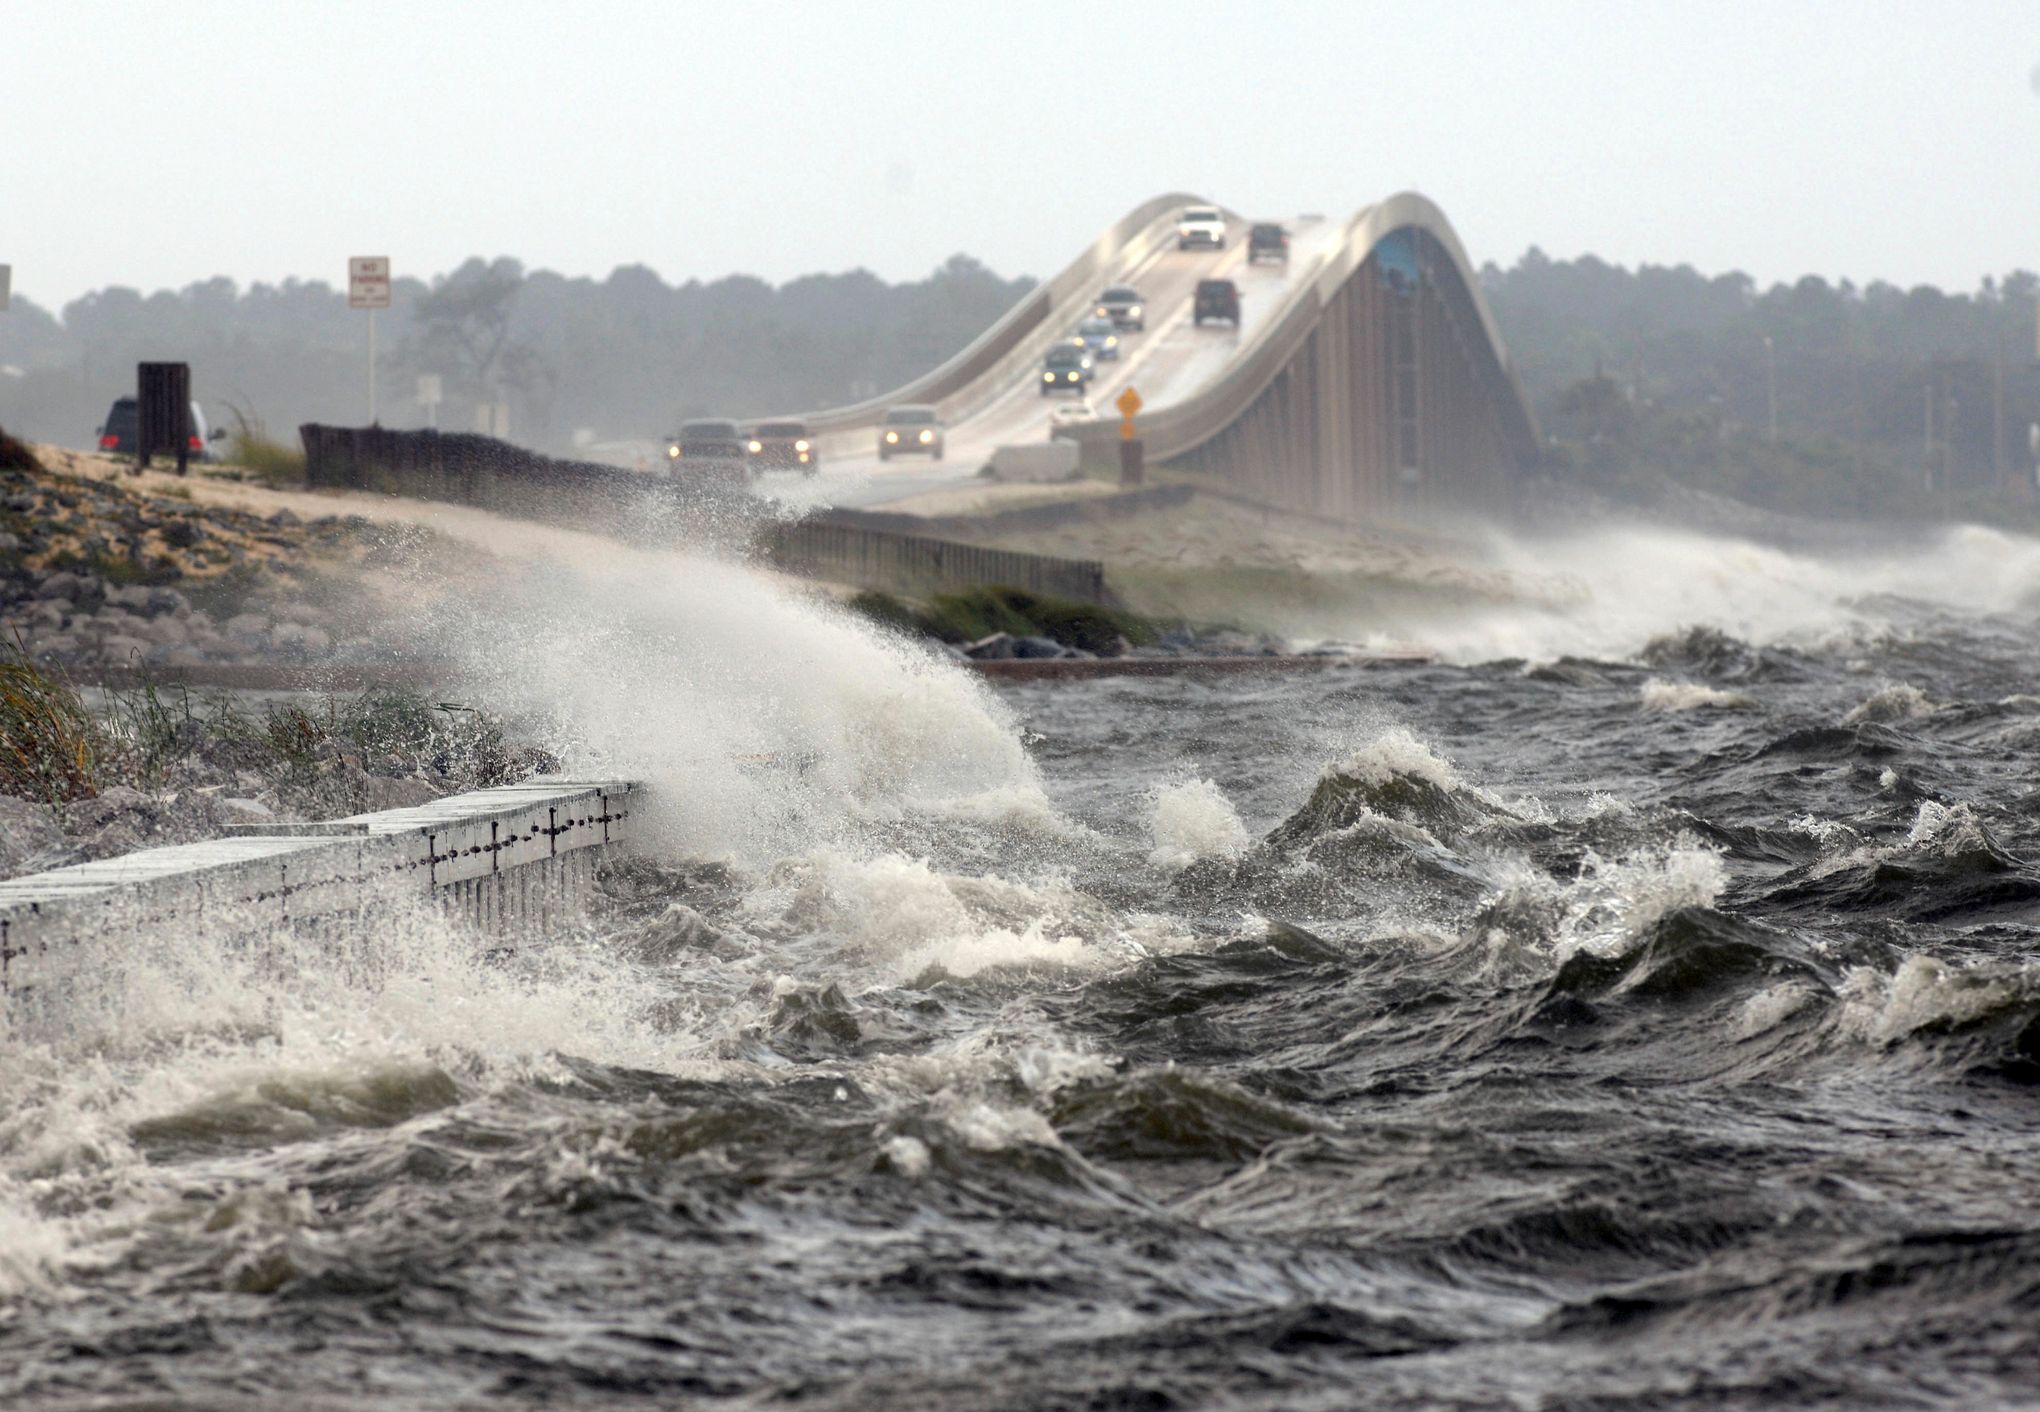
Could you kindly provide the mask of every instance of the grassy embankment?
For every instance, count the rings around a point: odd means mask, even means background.
[[[185,688],[150,682],[128,689],[102,689],[96,711],[68,679],[30,659],[14,642],[0,642],[0,793],[44,806],[61,819],[65,807],[117,785],[144,790],[212,782],[265,791],[307,811],[348,806],[347,778],[367,772],[386,778],[421,775],[443,789],[483,787],[522,777],[549,764],[543,753],[516,749],[507,743],[501,722],[483,712],[452,704],[435,704],[406,690],[382,687],[349,697],[321,695],[249,709],[224,692],[198,698]]]

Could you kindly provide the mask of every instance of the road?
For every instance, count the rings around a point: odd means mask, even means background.
[[[1286,265],[1246,264],[1247,222],[1230,222],[1225,249],[1178,251],[1171,241],[1163,249],[1100,280],[1098,284],[1131,283],[1142,292],[1147,322],[1144,332],[1122,334],[1122,357],[1101,362],[1086,398],[1100,417],[1113,417],[1112,400],[1132,384],[1151,410],[1190,396],[1214,378],[1279,307],[1288,291],[1311,273],[1338,235],[1338,224],[1310,216],[1291,221],[1292,253]],[[971,482],[998,446],[1046,439],[1055,398],[1040,393],[1040,355],[1074,330],[1058,325],[1041,328],[1030,340],[1031,356],[985,384],[982,401],[949,425],[945,459],[939,464],[917,456],[880,462],[872,432],[850,433],[823,441],[823,471],[811,480],[794,475],[769,475],[760,485],[765,492],[797,503],[871,508]],[[1241,288],[1242,326],[1192,325],[1191,306],[1197,281],[1217,277],[1232,278]]]

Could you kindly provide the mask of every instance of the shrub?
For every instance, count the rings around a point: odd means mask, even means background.
[[[301,485],[306,480],[306,463],[303,451],[276,440],[269,435],[262,421],[229,404],[233,427],[229,436],[227,460],[250,471],[259,479],[274,485]]]
[[[100,728],[71,685],[38,666],[17,643],[0,642],[0,793],[32,800],[59,809],[69,802],[98,794],[105,742]]]
[[[0,429],[0,470],[11,470],[41,473],[44,469],[28,446]]]

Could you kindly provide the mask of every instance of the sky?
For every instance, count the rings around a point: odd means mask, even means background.
[[[1399,189],[1419,189],[1441,204],[1476,262],[1511,263],[1532,244],[1552,255],[1744,270],[1765,283],[1806,275],[1973,289],[1983,275],[2040,266],[2040,2],[1997,0],[1684,0],[1397,0],[949,3],[919,0],[579,0],[405,0],[3,0],[0,15],[0,254],[18,294],[53,308],[92,288],[311,278],[343,283],[348,255],[388,254],[398,276],[431,277],[479,253],[582,276],[642,263],[672,282],[746,272],[771,281],[863,266],[890,280],[917,278],[960,251],[1007,275],[1050,275],[1140,200],[1171,189],[1204,194],[1251,216],[1344,215]]]

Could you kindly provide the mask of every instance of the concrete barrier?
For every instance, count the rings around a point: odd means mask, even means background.
[[[1074,479],[1079,473],[1081,449],[1074,441],[1052,440],[1043,442],[998,446],[989,460],[994,479],[1004,482],[1060,482]]]
[[[600,851],[626,839],[635,792],[629,782],[541,777],[519,784],[452,796],[425,805],[324,822],[249,827],[223,839],[153,849],[0,882],[0,1002],[10,1020],[39,1009],[80,976],[118,965],[123,939],[171,927],[213,926],[232,936],[293,931],[325,919],[343,923],[387,897],[427,896],[493,935],[542,930],[564,921],[585,903]]]

